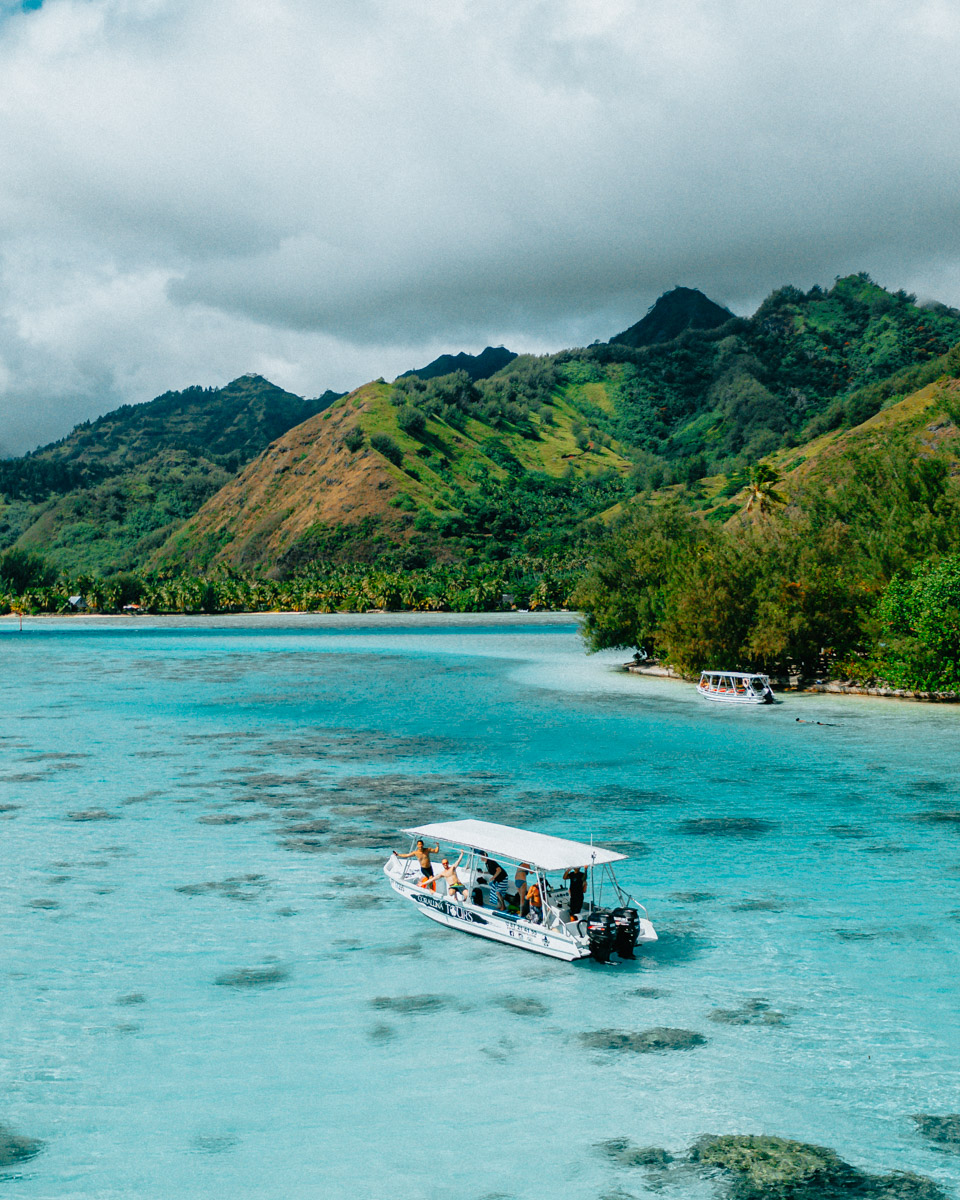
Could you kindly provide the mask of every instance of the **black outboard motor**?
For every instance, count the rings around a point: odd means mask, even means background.
[[[614,920],[610,913],[605,911],[596,911],[591,913],[587,919],[587,934],[591,955],[597,961],[603,963],[608,962],[616,938],[617,930]]]
[[[620,907],[612,910],[611,916],[615,924],[615,951],[623,959],[635,959],[634,950],[640,931],[640,920],[638,910],[626,907]]]

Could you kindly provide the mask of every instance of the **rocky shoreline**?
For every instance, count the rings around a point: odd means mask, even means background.
[[[772,677],[770,682],[772,690],[843,695],[855,695],[938,703],[960,703],[960,692],[946,691],[942,692],[901,689],[879,686],[863,686],[849,681],[833,680],[811,683],[805,682],[798,677],[780,678]],[[623,664],[624,670],[635,674],[693,682],[671,669],[658,664],[640,664],[629,662]]]

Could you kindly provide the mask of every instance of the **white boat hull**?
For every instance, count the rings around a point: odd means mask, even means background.
[[[396,869],[397,859],[391,859],[383,868],[394,890],[415,904],[423,914],[440,924],[478,936],[569,962],[590,957],[590,949],[585,934],[573,931],[577,926],[548,927],[527,921],[506,912],[454,900],[419,885],[419,875],[406,874]],[[641,918],[637,945],[658,940],[651,921]]]
[[[769,692],[762,695],[749,695],[711,692],[698,686],[697,690],[702,697],[710,701],[734,705],[763,705],[773,702],[773,696]]]

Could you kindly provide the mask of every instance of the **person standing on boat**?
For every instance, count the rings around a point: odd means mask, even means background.
[[[429,850],[422,839],[418,839],[413,851],[401,855],[394,851],[394,855],[400,859],[417,858],[421,869],[421,886],[425,886],[429,880],[435,890],[434,872],[430,854],[439,852],[439,843]]]
[[[542,920],[542,897],[538,878],[533,883],[526,891],[521,909],[521,916],[538,925]]]
[[[587,868],[574,867],[568,869],[564,872],[563,879],[569,885],[569,900],[570,920],[573,921],[577,919],[583,906],[587,879],[586,874]]]
[[[501,865],[488,857],[485,861],[486,869],[490,876],[489,889],[491,901],[496,900],[497,908],[501,911],[505,910],[505,899],[508,877]]]
[[[447,895],[452,899],[457,898],[457,893],[462,901],[466,903],[466,887],[459,878],[456,870],[466,853],[462,850],[455,863],[451,866],[448,859],[444,857],[441,863],[442,868],[437,877],[445,880],[447,885]]]
[[[521,862],[515,870],[515,877],[514,881],[515,885],[518,906],[522,906],[524,901],[527,889],[527,879],[528,871],[531,869],[529,863]]]

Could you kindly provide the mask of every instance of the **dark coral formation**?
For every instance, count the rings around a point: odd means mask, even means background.
[[[221,974],[215,980],[216,985],[241,989],[263,986],[282,982],[289,978],[289,970],[276,964],[259,967],[243,968],[234,971]]]
[[[786,1024],[786,1019],[783,1013],[772,1008],[764,997],[745,1000],[740,1006],[730,1009],[716,1008],[707,1015],[714,1022],[732,1025],[757,1026],[773,1026]]]
[[[960,826],[960,810],[933,810],[914,815],[911,819],[916,823],[954,827]]]
[[[515,1015],[524,1016],[543,1017],[550,1013],[549,1007],[541,1001],[534,997],[515,995],[507,995],[493,998],[495,1003]]]
[[[637,1166],[648,1167],[665,1166],[673,1161],[673,1156],[663,1149],[655,1147],[641,1147],[634,1145],[628,1138],[613,1138],[597,1144],[596,1149],[617,1164],[623,1166]]]
[[[847,823],[840,823],[828,826],[827,831],[836,837],[851,840],[858,840],[870,836],[870,831],[861,826]]]
[[[241,901],[249,901],[254,899],[270,884],[262,874],[243,874],[220,881],[212,881],[201,883],[180,885],[174,889],[178,893],[191,896],[204,895],[213,895]]]
[[[703,817],[687,819],[681,822],[679,828],[682,833],[704,836],[721,836],[754,837],[772,832],[777,828],[777,824],[763,819],[751,817],[718,817],[714,818]]]
[[[67,819],[76,822],[110,821],[118,819],[118,815],[101,808],[92,808],[87,810],[71,811],[67,813]]]
[[[393,1027],[385,1023],[378,1023],[371,1028],[368,1033],[369,1040],[375,1043],[385,1043],[392,1040],[396,1037],[396,1032]]]
[[[21,1162],[27,1161],[37,1156],[44,1147],[43,1141],[17,1134],[7,1127],[0,1124],[0,1168],[11,1166]]]
[[[704,1166],[718,1168],[727,1173],[731,1200],[894,1200],[947,1200],[946,1194],[931,1179],[909,1172],[894,1172],[884,1175],[873,1175],[851,1166],[828,1148],[770,1136],[741,1135],[711,1136],[701,1138],[691,1151],[691,1160]]]
[[[641,1032],[633,1032],[610,1029],[583,1032],[579,1036],[582,1043],[593,1049],[646,1053],[670,1050],[687,1050],[705,1044],[707,1040],[702,1034],[684,1029],[668,1027],[655,1027]]]
[[[920,1133],[938,1145],[953,1148],[960,1150],[960,1114],[956,1113],[937,1115],[920,1113],[914,1115],[913,1119],[917,1126]]]
[[[418,994],[392,997],[388,996],[377,996],[369,1002],[374,1009],[410,1015],[436,1011],[449,1006],[450,998],[445,996],[432,994]]]

